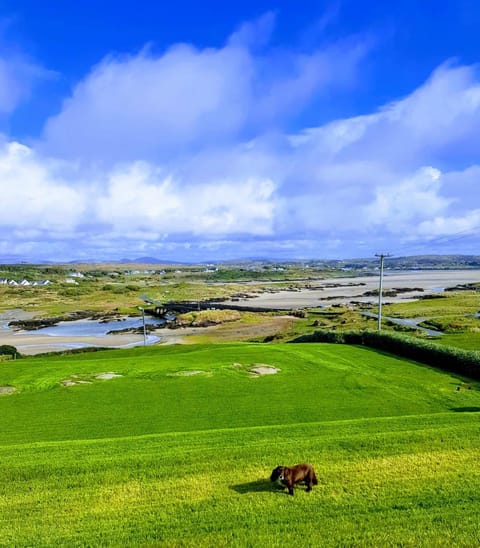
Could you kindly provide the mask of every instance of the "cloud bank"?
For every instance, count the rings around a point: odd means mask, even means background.
[[[268,45],[275,18],[269,14],[258,21],[244,25],[220,47],[201,49],[189,44],[177,44],[157,55],[147,48],[135,55],[106,57],[76,84],[59,113],[47,120],[41,136],[30,146],[13,142],[6,135],[0,143],[0,179],[2,202],[0,252],[44,259],[115,258],[148,254],[170,259],[191,260],[253,256],[294,257],[368,256],[381,249],[397,253],[413,252],[417,243],[477,230],[480,224],[480,195],[477,191],[480,145],[480,80],[477,66],[443,65],[408,95],[365,115],[316,124],[310,110],[318,109],[318,120],[336,93],[353,93],[369,50],[368,41],[357,38],[306,51],[281,51]],[[10,71],[3,71],[0,61],[0,113],[14,110],[28,86],[15,88]],[[304,129],[298,125],[308,109],[312,126]]]

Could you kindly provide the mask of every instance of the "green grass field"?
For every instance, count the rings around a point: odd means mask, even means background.
[[[476,546],[480,544],[480,396],[478,383],[364,348],[323,344],[222,344],[160,347],[27,359],[0,363],[0,386],[14,386],[18,392],[0,397],[0,546],[284,546]],[[300,486],[293,497],[274,489],[268,478],[275,465],[312,461],[320,481],[310,494]],[[259,363],[281,369],[277,374],[252,377],[248,368]],[[95,379],[102,372],[114,372],[123,376],[109,380]],[[89,384],[62,386],[67,380]]]
[[[421,318],[425,320],[419,325],[432,329],[442,331],[444,335],[436,338],[437,343],[469,350],[480,350],[480,319],[476,316],[480,307],[479,295],[477,291],[469,290],[467,291],[452,291],[434,295],[417,301],[391,304],[384,307],[385,316],[389,316],[405,318]]]

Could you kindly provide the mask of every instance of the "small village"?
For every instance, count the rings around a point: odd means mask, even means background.
[[[3,276],[0,280],[0,285],[17,286],[23,286],[21,287],[30,286],[46,286],[52,283],[50,280],[30,281],[26,279],[22,279],[20,282],[14,279],[3,278]]]

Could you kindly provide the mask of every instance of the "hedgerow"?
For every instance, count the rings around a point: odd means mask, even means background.
[[[480,381],[480,352],[465,350],[447,346],[439,345],[431,341],[418,339],[400,334],[374,331],[341,331],[318,330],[312,334],[299,337],[291,342],[324,342],[341,344],[362,345],[377,349],[420,362],[436,368],[454,372]]]

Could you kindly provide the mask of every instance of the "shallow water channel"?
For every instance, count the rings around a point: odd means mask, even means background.
[[[21,353],[34,354],[50,351],[60,351],[66,349],[75,349],[88,347],[125,348],[157,343],[161,339],[157,335],[147,334],[144,340],[142,329],[143,325],[142,317],[127,317],[119,320],[103,321],[86,319],[60,322],[56,325],[33,330],[17,330],[7,325],[12,318],[10,314],[5,314],[0,317],[0,343],[11,344],[17,347]],[[145,317],[145,324],[159,327],[165,323],[164,319]],[[140,331],[132,332],[125,329],[134,329]]]
[[[382,314],[382,320],[386,320],[396,324],[419,330],[430,336],[439,336],[443,335],[443,332],[431,329],[425,328],[419,325],[421,323],[426,319],[424,318],[396,318],[384,316]],[[365,316],[373,318],[378,319],[378,314],[375,313],[365,312],[360,313]]]
[[[142,318],[126,318],[121,320],[108,321],[88,320],[80,320],[60,322],[53,326],[46,327],[32,331],[23,332],[23,334],[31,334],[64,337],[103,337],[109,334],[117,334],[112,332],[127,329],[143,328]],[[165,324],[165,320],[157,318],[149,317],[145,319],[145,323],[151,325],[160,326]]]

